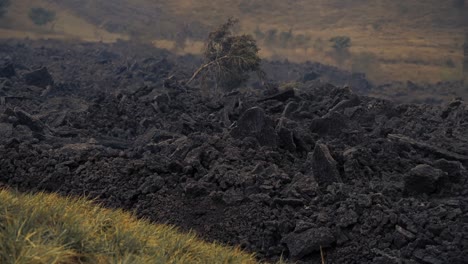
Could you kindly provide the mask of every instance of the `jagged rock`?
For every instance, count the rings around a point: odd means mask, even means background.
[[[398,225],[395,226],[396,231],[408,239],[412,240],[413,239],[415,238],[415,235],[409,231]]]
[[[97,55],[97,62],[103,64],[108,63],[119,58],[120,56],[117,54],[113,52],[106,50],[101,50]]]
[[[341,114],[337,112],[332,112],[322,117],[312,120],[310,127],[311,132],[317,133],[323,135],[338,135],[347,127],[346,118]]]
[[[361,101],[357,95],[353,95],[351,97],[353,98],[349,99],[345,99],[341,101],[337,104],[331,109],[330,108],[329,112],[339,111],[348,108],[354,107],[360,105]]]
[[[168,105],[170,102],[170,97],[166,94],[161,94],[154,96],[152,105],[156,112],[162,112],[164,113],[169,111],[169,107]]]
[[[13,125],[8,123],[0,123],[0,143],[4,143],[4,141],[9,139],[11,136],[13,132]]]
[[[462,177],[464,176],[468,176],[467,170],[465,168],[460,162],[456,161],[449,161],[445,159],[438,159],[434,164],[435,167],[447,173],[448,175],[448,180],[449,180],[453,182],[459,182]]]
[[[451,114],[451,113],[455,111],[462,105],[463,102],[464,101],[458,98],[448,104],[443,111],[441,115],[442,118],[448,118]]]
[[[424,164],[422,164],[415,167],[405,176],[404,182],[405,192],[412,194],[422,194],[424,193],[429,194],[433,193],[437,190],[439,181],[446,175],[442,170],[436,169],[434,167]]]
[[[228,205],[233,205],[241,202],[246,198],[244,194],[238,190],[232,189],[230,189],[223,194],[222,199],[223,202]]]
[[[45,67],[25,74],[24,77],[26,84],[35,86],[43,88],[45,88],[49,85],[53,85],[54,81],[52,77],[46,67]]]
[[[191,166],[195,166],[201,163],[201,156],[204,150],[204,147],[197,147],[199,148],[195,148],[188,152],[183,162]]]
[[[313,228],[301,233],[291,233],[282,239],[282,242],[286,244],[289,250],[291,257],[295,259],[298,259],[312,253],[320,251],[320,247],[325,248],[329,247],[335,242],[335,238],[333,234],[329,228],[321,227],[323,228]]]
[[[431,254],[425,250],[421,249],[417,249],[413,254],[415,258],[423,263],[432,264],[443,264],[444,262]]]
[[[340,216],[338,220],[337,221],[337,225],[344,228],[355,224],[358,222],[359,217],[357,213],[353,210],[341,210],[341,207],[340,207],[337,212]]]
[[[14,67],[12,63],[7,63],[5,64],[0,66],[0,77],[9,78],[10,78],[16,75],[16,72]]]
[[[393,139],[406,144],[409,144],[417,148],[428,151],[432,152],[444,158],[457,160],[460,161],[468,162],[468,156],[443,149],[426,143],[415,140],[403,135],[395,134],[388,134],[388,139]]]
[[[186,194],[190,196],[195,197],[203,196],[208,194],[208,189],[206,185],[202,183],[198,182],[190,182],[186,184],[185,185],[184,190]]]
[[[291,152],[295,152],[296,150],[296,145],[294,141],[294,136],[293,132],[286,128],[282,127],[277,131],[277,132],[279,139],[279,145],[284,148],[290,151]]]
[[[313,173],[313,176],[316,181],[321,187],[325,187],[333,183],[341,182],[341,178],[339,172],[337,168],[337,163],[331,154],[327,146],[321,143],[317,143],[314,149],[313,153],[309,153],[307,164],[311,165]]]
[[[155,175],[153,176],[147,177],[144,183],[140,186],[139,190],[140,190],[142,194],[145,194],[154,193],[158,191],[162,188],[164,187],[165,181],[161,176]]]
[[[277,146],[277,135],[273,126],[271,119],[265,115],[265,113],[260,107],[254,107],[247,110],[240,117],[236,127],[230,132],[231,136],[238,139],[242,139],[250,136],[255,137],[262,146],[270,146],[274,147]]]
[[[289,120],[285,119],[287,118],[282,117],[278,123],[276,130],[278,136],[279,142],[279,146],[288,150],[291,152],[295,152],[297,147],[295,141],[294,136],[294,132],[286,127],[286,122],[287,124]]]
[[[275,94],[259,100],[259,102],[270,100],[275,100],[279,101],[284,102],[291,98],[295,97],[295,93],[294,89],[286,89],[286,90],[279,92]]]
[[[289,102],[285,107],[282,114],[283,117],[290,118],[292,117],[294,112],[298,109],[299,106],[297,102],[291,101],[293,102]]]
[[[309,72],[305,74],[304,75],[302,79],[303,82],[306,82],[315,80],[320,77],[320,74],[317,73],[312,71],[310,72]]]
[[[48,129],[45,126],[41,121],[35,118],[28,113],[18,108],[15,108],[13,112],[15,117],[17,118],[17,122],[20,124],[24,125],[31,129],[31,131],[42,134],[46,133]]]

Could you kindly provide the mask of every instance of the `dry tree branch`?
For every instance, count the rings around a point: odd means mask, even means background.
[[[205,61],[194,73],[187,83],[188,84],[192,83],[201,74],[205,77],[210,77],[215,80],[216,86],[222,86],[228,89],[235,88],[247,80],[249,72],[256,72],[260,79],[264,74],[260,67],[261,60],[258,55],[259,50],[252,36],[248,35],[233,36],[232,31],[232,27],[239,21],[230,19],[216,30],[210,33],[207,41],[205,45],[204,57]],[[202,78],[203,82],[207,78]]]

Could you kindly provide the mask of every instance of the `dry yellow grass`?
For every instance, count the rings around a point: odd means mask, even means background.
[[[128,39],[128,36],[121,34],[110,33],[103,29],[86,21],[67,10],[45,0],[36,0],[33,5],[29,0],[14,0],[11,4],[6,15],[2,20],[3,26],[0,26],[0,36],[3,38],[26,38],[37,39],[41,38],[46,39],[75,39],[83,41],[91,41],[114,42],[118,39]],[[29,9],[36,6],[43,7],[56,12],[57,16],[54,22],[44,26],[40,26],[34,25],[28,16]]]
[[[284,58],[299,62],[310,60],[338,66],[343,69],[352,70],[352,58],[343,64],[339,64],[327,54],[331,51],[328,41],[332,36],[343,35],[351,36],[352,41],[351,53],[355,55],[364,52],[375,54],[379,67],[368,71],[369,78],[376,82],[385,82],[394,80],[424,82],[432,82],[459,79],[461,75],[463,28],[456,26],[458,20],[467,15],[466,7],[463,14],[454,9],[450,1],[429,0],[425,1],[350,1],[348,5],[345,1],[325,0],[272,1],[218,0],[214,1],[202,0],[197,1],[183,0],[175,0],[166,3],[168,11],[175,13],[180,17],[190,17],[214,25],[229,16],[239,17],[244,31],[253,32],[257,27],[263,30],[274,29],[285,31],[292,29],[295,34],[306,34],[313,37],[308,49],[283,49],[276,47],[270,48],[263,46],[261,54],[265,57]],[[313,42],[318,39],[324,40],[326,47],[321,51],[313,48]],[[452,61],[456,67],[446,65],[448,61]]]
[[[156,225],[142,220],[138,220],[133,216],[120,210],[114,210],[104,209],[85,199],[64,198],[54,194],[22,194],[6,190],[0,190],[0,263],[7,264],[74,263],[89,264],[112,263],[133,263],[138,264],[153,263],[257,263],[254,256],[243,252],[235,248],[230,248],[215,244],[203,242],[192,234],[183,234],[172,227],[164,225]]]

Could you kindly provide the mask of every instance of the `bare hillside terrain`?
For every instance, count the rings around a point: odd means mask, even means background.
[[[231,16],[239,18],[241,22],[241,31],[255,34],[260,42],[263,56],[276,59],[287,59],[298,62],[315,61],[334,65],[347,70],[366,73],[373,82],[380,83],[395,81],[433,82],[461,80],[462,67],[462,51],[464,27],[468,8],[460,5],[460,1],[438,1],[434,0],[422,1],[372,1],[368,0],[352,1],[324,0],[302,1],[255,1],[235,0],[197,1],[177,0],[173,1],[123,0],[71,1],[43,0],[36,5],[44,5],[70,16],[86,21],[89,25],[62,31],[69,32],[89,40],[111,40],[117,37],[151,41],[160,47],[175,50],[180,53],[198,53],[208,31]],[[329,39],[335,36],[349,36],[351,40],[350,52],[343,58],[337,58]],[[20,9],[13,9],[10,15],[10,20],[18,20],[25,12]],[[48,33],[59,31],[62,20],[56,22],[56,28]],[[5,36],[15,36],[14,32],[3,32]],[[16,30],[19,23],[13,23]],[[24,30],[23,22],[19,29]]]

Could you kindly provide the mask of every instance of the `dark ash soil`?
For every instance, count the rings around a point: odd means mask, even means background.
[[[363,78],[313,63],[300,65],[267,61],[265,67],[276,80],[290,76],[291,68],[300,84],[295,90],[259,90],[252,92],[233,92],[215,100],[206,98],[197,89],[184,86],[182,81],[198,62],[194,57],[176,57],[166,52],[122,42],[113,45],[2,41],[0,48],[0,183],[25,191],[49,191],[69,195],[89,195],[108,206],[127,209],[156,222],[173,224],[185,230],[192,229],[205,239],[240,246],[266,260],[275,261],[282,255],[299,263],[320,263],[320,246],[324,250],[328,263],[468,263],[468,108],[461,99],[442,105],[400,105],[384,100],[358,95],[371,89]],[[325,84],[324,80],[340,85],[347,79],[352,89]]]

